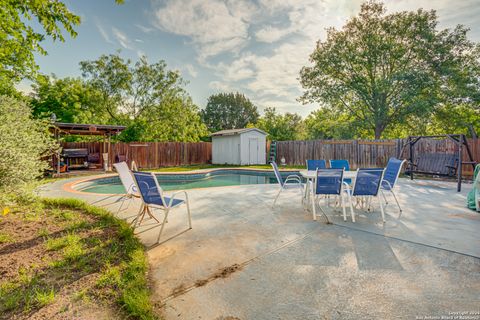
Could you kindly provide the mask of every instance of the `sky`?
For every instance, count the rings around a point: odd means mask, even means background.
[[[177,69],[188,83],[186,89],[200,108],[204,108],[209,96],[216,93],[237,91],[245,94],[261,111],[266,107],[274,107],[281,112],[296,112],[305,117],[319,105],[303,105],[297,101],[303,92],[298,79],[300,69],[309,63],[309,58],[318,40],[325,40],[326,28],[330,27],[341,28],[348,19],[358,13],[362,2],[358,0],[155,0],[126,0],[124,4],[118,6],[114,0],[64,0],[68,8],[82,18],[82,24],[76,28],[78,35],[75,39],[67,37],[66,42],[44,41],[43,46],[48,52],[48,56],[37,56],[37,62],[43,74],[55,74],[59,77],[80,77],[79,61],[94,60],[103,54],[116,53],[119,49],[122,57],[136,60],[144,54],[150,62],[165,60],[169,69]],[[452,28],[459,23],[471,28],[469,35],[471,40],[480,42],[480,0],[385,0],[387,12],[422,9],[437,9],[439,28]],[[29,91],[29,84],[23,81],[18,88]]]

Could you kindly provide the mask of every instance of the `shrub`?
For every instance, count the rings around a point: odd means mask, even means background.
[[[0,96],[0,189],[23,184],[36,178],[42,175],[44,171],[48,168],[48,161],[44,159],[53,153],[58,149],[58,145],[52,137],[48,130],[48,123],[44,121],[32,119],[31,110],[24,102],[5,96]]]

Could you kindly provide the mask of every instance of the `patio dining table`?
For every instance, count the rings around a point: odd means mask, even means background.
[[[314,170],[300,170],[299,173],[300,175],[310,181],[314,180],[316,176],[316,171]],[[353,181],[355,180],[357,173],[356,169],[353,171],[344,171],[343,179],[350,179]],[[310,183],[306,183],[305,187],[305,191],[304,198],[305,200],[308,196],[310,191],[309,189]]]

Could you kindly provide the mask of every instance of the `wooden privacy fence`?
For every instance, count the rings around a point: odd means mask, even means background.
[[[276,159],[277,163],[281,162],[282,157],[285,158],[286,163],[290,165],[305,165],[307,159],[323,159],[327,160],[338,159],[344,159],[348,160],[352,169],[363,167],[383,167],[387,164],[389,157],[399,157],[403,159],[407,159],[409,155],[408,147],[401,153],[406,140],[402,139],[393,139],[391,140],[320,140],[298,141],[278,141]],[[418,142],[415,148],[415,154],[428,153],[452,153],[456,150],[456,146],[451,140],[447,139],[436,140],[430,139],[425,139]],[[480,162],[480,140],[469,139],[468,141],[475,161]],[[463,166],[462,174],[466,176],[473,176],[472,166],[468,165]],[[463,159],[467,159],[466,151],[464,147],[463,154]]]
[[[197,164],[205,164],[211,162],[211,143],[205,142],[188,143],[180,142],[139,142],[125,143],[120,142],[111,144],[110,163],[115,163],[120,158],[125,157],[129,165],[133,159],[139,168],[151,169],[166,166],[175,166]],[[81,148],[88,149],[89,154],[101,154],[107,152],[108,144],[101,142],[63,142],[62,147],[66,149],[72,149]],[[100,160],[102,165],[103,159],[100,155]]]

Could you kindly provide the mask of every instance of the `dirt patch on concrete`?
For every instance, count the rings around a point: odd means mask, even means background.
[[[204,286],[210,282],[220,278],[227,278],[232,274],[242,269],[242,266],[239,264],[233,264],[233,265],[220,269],[209,277],[204,279],[200,279],[195,281],[193,285],[187,287],[184,283],[174,288],[171,293],[167,298],[168,299],[177,297],[189,291],[194,288]]]

